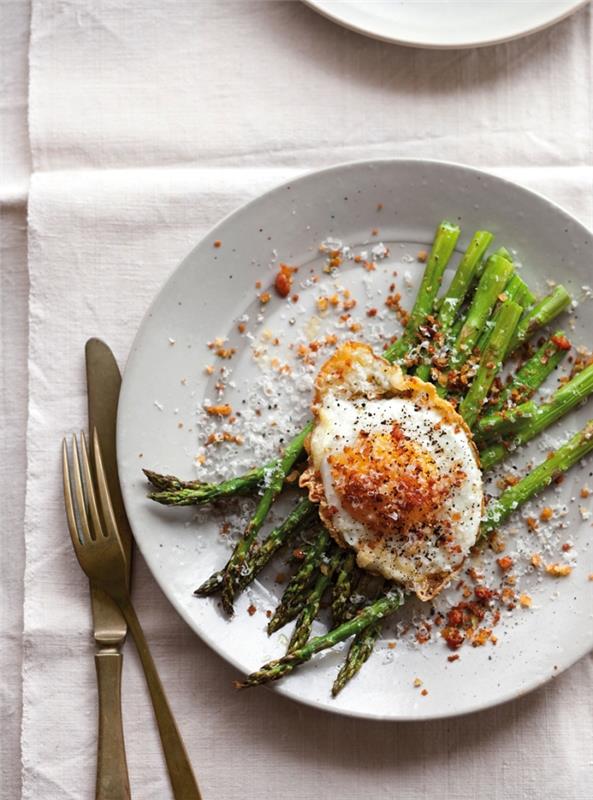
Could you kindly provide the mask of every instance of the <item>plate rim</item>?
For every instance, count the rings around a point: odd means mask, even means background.
[[[336,13],[332,13],[327,0],[301,0],[305,5],[336,24],[348,30],[376,40],[405,47],[432,50],[461,50],[487,47],[514,41],[535,34],[555,25],[572,15],[587,4],[591,0],[573,0],[573,5],[566,10],[557,14],[552,18],[530,28],[505,36],[489,39],[485,39],[460,43],[436,43],[432,41],[416,41],[412,39],[386,35],[347,19]]]
[[[126,396],[130,389],[130,365],[134,358],[145,329],[149,324],[153,309],[167,286],[204,242],[215,237],[218,230],[266,197],[282,192],[287,184],[293,186],[314,176],[339,172],[360,167],[373,167],[396,164],[420,167],[448,167],[505,184],[513,190],[535,197],[563,216],[588,236],[593,236],[593,230],[557,203],[539,192],[507,178],[471,165],[440,159],[393,157],[377,159],[362,159],[337,163],[326,167],[309,169],[298,175],[283,180],[234,209],[207,231],[166,277],[144,313],[132,342],[123,373],[118,406],[116,432],[118,473],[122,476],[127,471],[123,464],[122,427],[120,421]],[[265,685],[265,689],[293,702],[302,704],[317,710],[351,718],[383,722],[428,722],[441,719],[450,719],[480,712],[517,699],[543,686],[570,668],[593,650],[593,642],[578,650],[577,654],[564,660],[558,656],[558,668],[555,672],[536,677],[521,688],[479,703],[470,709],[438,712],[420,717],[409,714],[387,715],[336,706],[323,705],[311,698],[297,696],[286,689],[284,683]],[[153,578],[174,610],[203,642],[220,657],[243,675],[245,670],[236,657],[221,650],[215,638],[207,632],[198,629],[195,618],[169,593],[167,585],[153,569],[140,541],[134,534],[134,539]],[[135,500],[132,488],[124,481],[121,486],[125,509],[133,534],[135,529],[133,517],[129,512]]]

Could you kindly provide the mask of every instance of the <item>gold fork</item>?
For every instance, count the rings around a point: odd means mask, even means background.
[[[67,442],[64,438],[62,451],[65,506],[68,525],[77,558],[82,569],[90,579],[110,596],[122,611],[134,640],[144,671],[152,701],[175,800],[201,800],[201,796],[180,734],[167,700],[144,634],[130,598],[124,551],[117,527],[109,493],[96,430],[93,433],[93,449],[95,472],[93,476],[85,437],[82,433],[80,449],[76,437],[72,436],[72,478],[69,463]],[[94,486],[98,487],[98,501]]]

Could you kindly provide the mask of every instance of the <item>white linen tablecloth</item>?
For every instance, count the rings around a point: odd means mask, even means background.
[[[15,555],[2,569],[12,582],[11,603],[24,585],[24,621],[3,625],[2,646],[22,647],[22,797],[31,800],[92,797],[94,776],[96,709],[87,586],[71,551],[63,516],[58,452],[61,435],[85,425],[83,346],[87,337],[98,334],[111,344],[122,366],[143,311],[168,274],[209,227],[242,202],[302,170],[350,159],[398,155],[455,159],[488,168],[547,194],[591,226],[593,221],[592,21],[589,7],[554,28],[520,41],[479,51],[431,52],[389,46],[342,30],[297,2],[148,0],[33,0],[30,43],[29,128],[33,169],[29,199],[28,403],[24,579],[12,530],[4,533],[3,550]],[[588,796],[593,776],[592,722],[593,658],[589,656],[553,682],[527,697],[483,713],[437,723],[385,724],[339,718],[299,706],[263,691],[238,694],[231,690],[233,671],[199,641],[174,613],[138,557],[135,565],[134,596],[205,796],[226,798],[398,797],[407,800],[432,797],[579,800]],[[125,649],[124,712],[133,796],[164,800],[170,793],[145,688],[132,646]],[[10,390],[19,341],[10,321],[24,312],[22,276],[19,285],[3,287],[3,411],[16,401]],[[15,746],[3,750],[6,797],[16,797]],[[14,435],[2,482],[13,481],[24,452]],[[26,392],[21,383],[15,393],[23,406]],[[10,698],[19,699],[21,679]]]

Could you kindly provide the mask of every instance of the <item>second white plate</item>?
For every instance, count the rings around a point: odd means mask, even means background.
[[[471,2],[454,0],[305,0],[303,1],[333,21],[350,29],[381,40],[409,46],[440,49],[477,47],[496,44],[536,32],[561,20],[586,4],[587,0],[475,0]]]

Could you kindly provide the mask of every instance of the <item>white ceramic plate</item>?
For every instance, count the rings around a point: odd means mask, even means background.
[[[591,278],[591,235],[577,220],[544,198],[504,180],[465,166],[431,161],[389,160],[346,164],[310,174],[271,191],[227,217],[195,247],[164,286],[145,317],[135,341],[124,376],[118,419],[119,468],[127,511],[140,548],[152,572],[177,611],[206,642],[244,674],[284,652],[283,632],[267,638],[265,610],[273,607],[281,589],[273,581],[274,569],[238,600],[235,619],[225,620],[214,600],[194,599],[191,591],[228,558],[229,546],[219,531],[220,515],[208,512],[195,518],[194,509],[167,509],[148,501],[141,466],[192,477],[200,432],[193,428],[205,398],[213,399],[215,378],[203,370],[214,358],[205,343],[224,335],[238,351],[231,362],[234,384],[225,397],[238,410],[250,392],[260,399],[264,377],[249,355],[249,342],[237,333],[237,321],[248,312],[248,327],[260,341],[266,329],[280,335],[285,345],[295,339],[314,309],[320,283],[298,289],[301,296],[295,307],[274,297],[264,309],[265,320],[257,324],[256,280],[270,287],[279,260],[300,266],[299,281],[320,264],[319,244],[329,236],[365,250],[379,240],[388,245],[392,254],[369,273],[352,261],[341,266],[338,281],[382,308],[394,270],[406,305],[411,304],[422,271],[414,255],[431,241],[436,223],[444,218],[459,221],[463,231],[458,247],[465,247],[474,229],[487,228],[495,233],[498,243],[515,248],[524,263],[523,274],[530,285],[545,294],[547,278],[561,279],[577,297]],[[592,583],[586,579],[593,570],[590,523],[578,514],[578,489],[587,479],[581,470],[552,492],[549,502],[569,504],[568,528],[550,537],[549,558],[563,558],[559,545],[568,539],[575,544],[568,556],[575,567],[571,577],[559,580],[527,572],[520,585],[533,596],[533,610],[518,609],[497,626],[498,645],[474,648],[464,645],[459,661],[448,663],[448,651],[438,635],[427,645],[410,644],[408,635],[392,650],[388,645],[395,635],[391,626],[361,673],[335,701],[328,692],[343,653],[329,651],[274,687],[278,692],[305,703],[346,714],[385,719],[428,719],[473,711],[522,695],[568,667],[593,646]],[[286,385],[280,409],[265,410],[262,418],[273,441],[302,425],[309,395]],[[572,339],[582,343],[593,342],[591,314],[582,303],[574,315]],[[524,572],[528,552],[545,546],[518,524],[522,553],[514,553]],[[581,409],[562,422],[554,434],[561,438],[581,424],[589,411]],[[476,564],[496,581],[501,578],[488,551]],[[546,438],[528,450],[537,459],[556,442]],[[235,449],[246,466],[256,459],[246,446]],[[425,697],[411,684],[418,676],[429,691]],[[258,610],[252,617],[245,612],[252,602]],[[367,320],[362,302],[355,311]],[[318,270],[323,280],[334,280]],[[402,618],[411,619],[408,607]]]
[[[310,6],[333,21],[355,31],[382,40],[404,45],[431,48],[468,48],[495,44],[533,33],[559,21],[583,6],[589,0],[475,0],[469,1],[448,0],[303,0]]]

